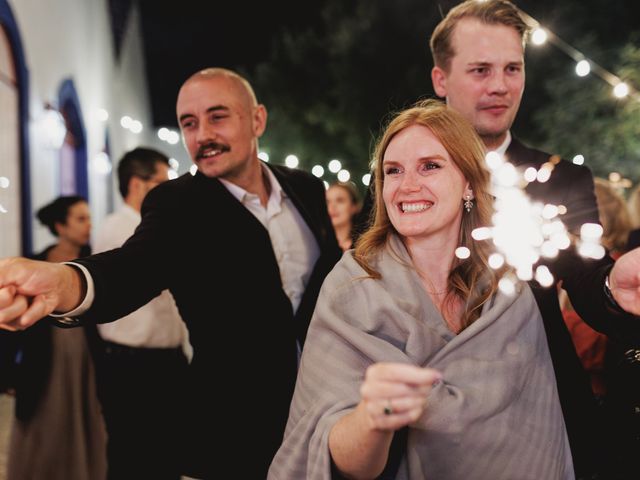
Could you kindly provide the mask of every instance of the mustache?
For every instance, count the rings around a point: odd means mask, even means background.
[[[196,157],[198,159],[202,158],[204,154],[207,150],[218,150],[222,152],[222,153],[230,151],[230,147],[228,145],[222,144],[215,142],[211,142],[201,146],[200,147],[197,152]]]

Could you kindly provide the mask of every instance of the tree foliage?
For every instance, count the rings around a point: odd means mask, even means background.
[[[301,159],[301,168],[310,169],[313,164],[326,165],[331,158],[338,158],[357,178],[366,171],[373,143],[389,113],[407,106],[422,97],[434,96],[430,79],[432,64],[428,41],[435,25],[458,0],[397,0],[393,2],[362,0],[320,0],[319,13],[297,27],[288,26],[275,35],[268,57],[257,65],[243,69],[251,79],[259,97],[269,110],[269,125],[261,146],[276,163],[282,163],[287,154],[294,153]],[[603,175],[614,169],[635,179],[640,179],[638,102],[611,98],[610,86],[592,75],[582,79],[575,76],[573,60],[551,46],[541,48],[527,47],[527,88],[513,132],[534,146],[569,157],[581,152],[597,174]],[[515,0],[516,4],[554,32],[606,68],[616,72],[638,88],[638,51],[629,37],[640,9],[640,2],[610,2],[606,0],[586,0],[567,2],[551,0]]]
[[[269,127],[261,145],[279,164],[288,153],[296,153],[305,169],[317,163],[323,165],[333,158],[337,158],[355,174],[360,175],[368,170],[369,153],[383,121],[389,112],[409,105],[420,97],[433,95],[429,78],[430,64],[428,37],[440,17],[436,7],[411,0],[392,2],[373,2],[366,0],[358,0],[350,2],[325,1],[320,20],[306,31],[286,31],[276,39],[270,58],[256,67],[251,75],[256,91],[269,109]]]

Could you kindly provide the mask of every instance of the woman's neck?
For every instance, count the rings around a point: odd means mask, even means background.
[[[352,227],[351,223],[344,223],[346,224],[334,226],[334,228],[338,242],[342,250],[346,250],[352,247],[352,239],[351,235]]]
[[[72,260],[76,258],[80,255],[81,247],[76,244],[64,239],[60,239],[58,243],[49,251],[47,260],[53,262],[63,262]]]
[[[449,277],[455,255],[455,243],[448,241],[438,243],[407,239],[405,242],[424,289],[433,303],[440,312],[448,329],[457,334],[462,330],[462,319],[464,307],[464,301],[457,295],[449,295]]]
[[[426,242],[422,240],[407,238],[405,242],[414,265],[421,276],[432,288],[428,288],[428,292],[439,292],[446,291],[448,284],[448,280],[455,254],[455,244],[449,241],[435,242]]]

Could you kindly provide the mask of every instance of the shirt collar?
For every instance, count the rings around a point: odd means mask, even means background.
[[[136,210],[128,204],[127,203],[123,203],[121,211],[126,215],[137,220],[139,222],[141,219],[141,213]]]
[[[274,174],[267,166],[260,162],[263,174],[269,182],[270,188],[270,196],[268,202],[275,201],[278,205],[286,195]],[[256,195],[251,193],[239,186],[225,179],[219,178],[220,181],[235,198],[242,203],[247,197]]]
[[[507,150],[512,140],[512,137],[509,130],[507,133],[505,139],[501,145],[497,148],[494,151],[501,155],[501,156],[505,156]]]

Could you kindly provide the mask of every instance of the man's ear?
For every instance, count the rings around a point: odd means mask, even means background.
[[[260,104],[255,107],[253,115],[253,128],[254,134],[257,138],[261,137],[264,132],[266,128],[268,114],[265,105]]]
[[[129,181],[128,188],[128,195],[126,196],[135,196],[139,195],[142,189],[144,181],[140,178],[134,175],[131,177]]]
[[[447,90],[446,86],[447,80],[446,72],[441,68],[437,66],[434,66],[431,73],[432,84],[435,92],[439,97],[444,98],[447,96]]]

